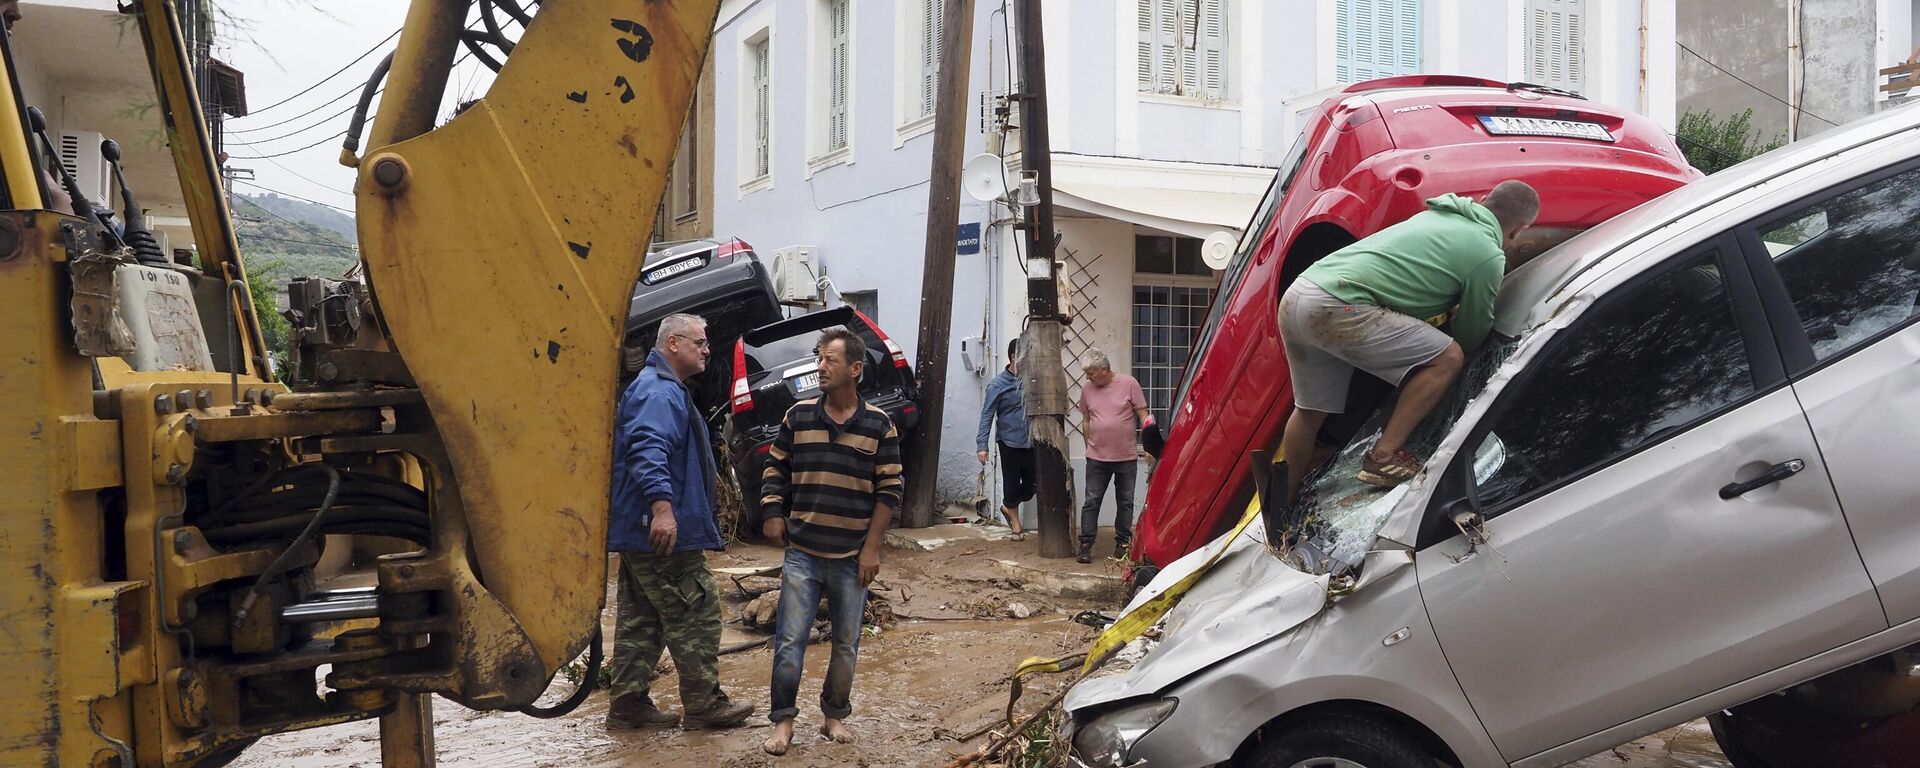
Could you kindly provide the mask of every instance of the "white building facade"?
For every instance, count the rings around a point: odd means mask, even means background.
[[[1670,128],[1674,122],[1674,10],[1671,2],[1599,2],[1595,0],[1046,0],[1044,8],[1059,260],[1072,311],[1068,359],[1095,347],[1141,381],[1155,409],[1164,414],[1220,276],[1200,259],[1200,240],[1219,231],[1237,238],[1312,109],[1349,83],[1400,74],[1445,73],[1540,83],[1582,92],[1597,101],[1647,114]],[[997,498],[998,482],[972,456],[981,392],[1024,325],[1025,275],[1010,206],[964,198],[959,222],[982,226],[981,249],[958,256],[954,295],[921,297],[935,73],[941,0],[733,0],[722,5],[712,54],[715,62],[714,235],[744,238],[764,254],[790,244],[814,246],[820,268],[841,294],[825,298],[862,306],[913,356],[922,300],[954,303],[939,495],[941,499]],[[966,121],[968,155],[1003,148],[1012,181],[1019,177],[1018,131],[995,137],[981,106],[1017,89],[1018,14],[1009,2],[977,0]],[[975,371],[960,348],[967,337],[989,353]]]

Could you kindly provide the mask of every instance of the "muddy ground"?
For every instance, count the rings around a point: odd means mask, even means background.
[[[809,647],[794,749],[782,758],[768,757],[758,747],[770,730],[765,718],[771,650],[763,647],[721,658],[722,685],[736,698],[752,699],[760,709],[745,727],[721,732],[684,732],[676,729],[612,732],[602,727],[607,697],[598,693],[568,717],[545,721],[517,714],[473,712],[441,700],[434,708],[439,765],[449,768],[510,768],[652,766],[938,766],[972,746],[954,740],[1000,717],[1007,703],[1009,671],[1027,656],[1058,657],[1084,650],[1095,632],[1069,619],[1088,607],[1111,611],[1118,606],[1033,594],[992,561],[1003,559],[1086,573],[1120,574],[1116,561],[1087,565],[1038,559],[1036,536],[1025,542],[991,541],[954,543],[932,553],[889,548],[876,588],[899,618],[894,626],[863,638],[853,696],[855,745],[831,744],[813,737],[820,720],[816,697],[828,655],[825,644]],[[233,765],[243,768],[377,768],[380,764],[376,724],[366,722],[263,739]],[[1703,723],[1693,723],[1578,761],[1577,768],[1728,768]],[[779,564],[780,551],[765,546],[739,545],[709,558],[715,570],[755,568]],[[725,645],[765,636],[732,622],[742,599],[728,598]],[[678,709],[677,687],[670,669],[654,682],[653,695],[663,708]],[[1022,698],[1028,709],[1038,705],[1066,681],[1045,675]],[[1026,619],[1013,618],[1008,607],[1018,601],[1032,612]],[[572,690],[562,679],[548,695],[556,700]],[[733,580],[717,573],[722,593],[735,591]],[[603,619],[610,645],[612,607]],[[772,581],[746,580],[745,587],[770,586]],[[1097,552],[1112,551],[1104,540]]]

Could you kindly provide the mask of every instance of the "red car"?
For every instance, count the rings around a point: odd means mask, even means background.
[[[1313,261],[1423,210],[1425,200],[1448,192],[1479,196],[1504,179],[1520,179],[1537,188],[1543,201],[1539,219],[1509,266],[1602,221],[1700,177],[1661,127],[1644,117],[1594,104],[1566,91],[1459,76],[1415,75],[1358,83],[1322,103],[1289,153],[1228,267],[1175,398],[1163,452],[1153,471],[1131,556],[1148,570],[1163,566],[1221,534],[1253,496],[1247,457],[1251,450],[1275,448],[1293,400],[1276,319],[1277,302],[1284,289]],[[1379,380],[1354,386],[1356,397],[1389,389]],[[1330,431],[1338,432],[1340,419],[1329,419]]]

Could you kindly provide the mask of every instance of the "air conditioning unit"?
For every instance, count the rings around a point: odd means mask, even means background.
[[[820,294],[817,246],[799,245],[773,250],[772,277],[773,289],[780,303],[797,306],[807,306],[823,303]]]
[[[73,177],[81,194],[96,205],[112,205],[108,199],[111,189],[111,170],[100,149],[104,137],[101,133],[89,131],[60,131],[58,138],[58,149],[60,162]]]

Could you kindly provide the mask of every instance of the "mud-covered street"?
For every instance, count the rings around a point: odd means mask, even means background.
[[[514,713],[476,713],[440,700],[434,708],[439,765],[448,768],[511,768],[651,766],[938,766],[979,744],[956,741],[1001,717],[1007,702],[1009,673],[1023,657],[1068,655],[1084,649],[1095,631],[1070,620],[1081,609],[1116,610],[1115,601],[1040,594],[1060,584],[1026,584],[1003,561],[1087,576],[1118,578],[1119,564],[1101,560],[1090,566],[1037,558],[1037,541],[955,541],[931,552],[890,547],[876,590],[897,617],[896,624],[863,637],[850,722],[859,741],[836,745],[814,736],[821,719],[815,702],[828,655],[823,644],[809,648],[795,748],[781,759],[764,755],[758,747],[770,728],[764,717],[771,651],[764,646],[721,658],[722,683],[734,696],[752,699],[760,709],[744,728],[687,733],[676,728],[609,732],[602,725],[608,699],[597,694],[569,716],[546,721]],[[375,768],[380,760],[376,723],[370,721],[264,739],[234,764],[237,768]],[[1579,761],[1576,768],[1728,768],[1704,723],[1692,723]],[[778,564],[780,551],[760,545],[738,545],[709,557],[728,607],[724,646],[766,636],[741,626],[735,617],[744,604],[731,575]],[[1028,687],[1021,713],[1037,706],[1065,682],[1064,676],[1044,677]],[[663,708],[679,708],[671,665],[665,663],[652,692]],[[564,697],[572,688],[564,679],[554,685],[548,700]],[[748,589],[771,587],[772,579],[744,579]],[[1069,583],[1090,586],[1113,583],[1082,577]],[[608,639],[612,636],[612,608],[602,616]]]

